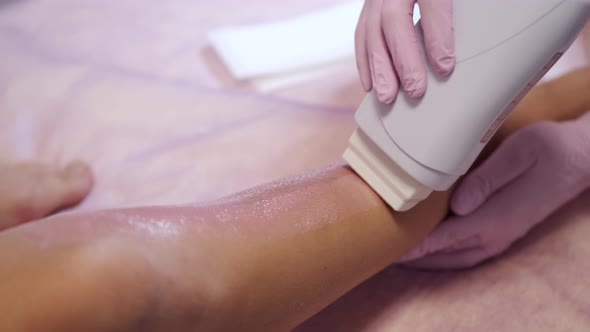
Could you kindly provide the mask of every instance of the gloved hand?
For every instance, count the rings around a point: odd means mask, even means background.
[[[375,88],[379,101],[390,104],[398,94],[400,80],[404,90],[409,96],[415,98],[421,97],[425,92],[427,84],[425,65],[422,60],[413,24],[413,11],[416,0],[366,0],[360,16],[355,35],[356,55],[356,60],[362,86],[367,92]],[[422,18],[420,23],[423,31],[427,55],[434,70],[443,75],[449,75],[455,67],[455,54],[454,35],[452,15],[452,0],[417,0],[420,8]]]
[[[504,252],[508,247],[559,208],[570,201],[590,187],[590,113],[577,120],[563,123],[551,122],[544,122],[522,129],[511,136],[477,169],[467,176],[454,193],[451,203],[452,210],[459,215],[444,222],[426,239],[417,247],[403,257],[400,262],[405,265],[422,268],[435,269],[449,269],[470,267]]]

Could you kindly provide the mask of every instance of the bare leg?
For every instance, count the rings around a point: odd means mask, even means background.
[[[6,281],[0,284],[0,293],[5,294],[0,306],[6,317],[32,317],[43,315],[43,322],[54,322],[49,330],[69,331],[72,324],[81,330],[83,321],[90,326],[102,326],[105,332],[120,326],[130,326],[146,319],[152,327],[160,326],[162,331],[195,329],[201,331],[238,330],[247,331],[280,330],[292,328],[361,282],[385,267],[418,242],[443,218],[447,208],[446,193],[435,194],[418,208],[406,213],[393,213],[365,183],[346,167],[335,166],[322,171],[260,187],[205,205],[191,206],[139,208],[60,216],[21,226],[0,234],[0,277]],[[49,292],[45,302],[40,298],[26,306],[8,306],[9,301]],[[0,321],[0,330],[20,330],[24,321]],[[151,308],[152,300],[157,304],[146,318],[138,313]],[[100,317],[93,317],[95,312],[101,312]]]

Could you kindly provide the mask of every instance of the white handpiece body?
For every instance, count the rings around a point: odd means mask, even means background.
[[[427,72],[429,85],[423,98],[414,100],[401,93],[391,106],[379,102],[373,91],[360,106],[355,117],[359,127],[343,157],[359,175],[370,185],[395,209],[401,211],[407,210],[428,196],[433,190],[440,191],[448,189],[461,175],[465,174],[491,137],[522,98],[571,45],[583,27],[590,13],[590,2],[573,0],[454,0],[453,6],[457,63],[451,77],[442,78],[429,68]],[[421,34],[419,26],[416,31]]]

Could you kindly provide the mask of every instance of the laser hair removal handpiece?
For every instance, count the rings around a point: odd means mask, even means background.
[[[433,191],[447,190],[461,175],[465,174],[486,144],[519,102],[571,45],[583,27],[590,14],[590,1],[571,0],[455,0],[453,4],[457,62],[453,74],[448,78],[439,77],[434,71],[428,69],[429,86],[423,98],[414,101],[401,92],[393,105],[386,105],[379,102],[374,92],[370,93],[354,115],[359,127],[352,136],[343,157],[356,172],[396,211],[408,210],[427,197]],[[421,39],[419,24],[416,30]]]

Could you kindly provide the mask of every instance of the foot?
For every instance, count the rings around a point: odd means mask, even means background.
[[[6,165],[0,165],[0,230],[30,221],[45,217],[62,209],[76,205],[86,197],[92,188],[93,181],[90,169],[85,163],[77,161],[69,164],[63,168],[59,168],[30,162]]]

